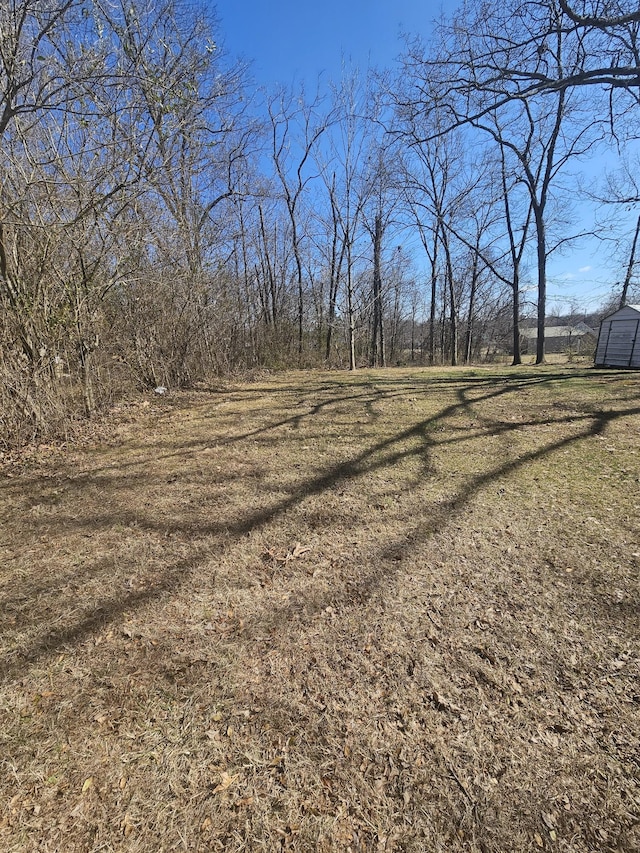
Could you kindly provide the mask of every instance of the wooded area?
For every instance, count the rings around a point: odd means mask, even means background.
[[[629,0],[541,0],[465,3],[451,21],[443,18],[429,42],[407,38],[398,68],[363,77],[353,69],[323,93],[254,90],[247,67],[225,55],[219,25],[207,4],[173,0],[6,0],[0,9],[0,447],[62,431],[71,419],[90,415],[133,387],[188,387],[217,375],[257,368],[470,362],[500,351],[520,363],[519,323],[525,310],[536,310],[539,330],[544,330],[548,258],[582,233],[571,209],[580,188],[572,167],[604,148],[617,150],[623,167],[602,190],[602,201],[613,211],[637,207],[640,199],[634,150],[640,94],[639,11]],[[626,298],[634,294],[637,234],[621,220],[615,238]],[[525,282],[536,285],[535,302],[524,306]],[[544,362],[544,334],[538,333],[536,361]],[[421,261],[408,246],[421,245]]]

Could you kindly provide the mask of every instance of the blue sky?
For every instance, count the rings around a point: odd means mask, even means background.
[[[310,93],[314,91],[320,74],[323,81],[339,79],[343,61],[362,69],[391,67],[403,49],[402,33],[418,34],[427,40],[432,30],[432,22],[443,13],[452,14],[459,5],[458,0],[327,0],[316,0],[310,3],[299,0],[219,0],[215,4],[221,23],[222,41],[229,55],[249,60],[255,84],[266,85],[304,83]],[[572,301],[579,301],[586,311],[599,307],[610,295],[612,285],[623,277],[624,271],[609,259],[609,250],[590,238],[564,256],[550,258],[548,274],[548,306],[550,310],[568,308]],[[576,230],[587,229],[593,216],[593,208],[586,206],[581,209]],[[584,164],[585,175],[603,173],[603,161]]]
[[[427,34],[430,30],[430,22],[439,15],[442,8],[454,9],[457,3],[451,0],[445,4],[420,0],[317,0],[310,2],[289,0],[219,0],[215,4],[222,22],[223,40],[229,52],[253,61],[253,72],[258,82],[290,84],[295,81],[314,85],[319,73],[334,79],[339,76],[343,57],[364,69],[368,66],[388,67],[401,51],[400,33],[406,32]]]

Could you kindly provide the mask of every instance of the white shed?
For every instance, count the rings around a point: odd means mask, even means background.
[[[594,360],[596,367],[615,367],[640,368],[640,305],[626,305],[602,320]]]

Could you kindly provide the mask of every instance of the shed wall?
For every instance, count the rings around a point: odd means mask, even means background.
[[[601,326],[595,358],[595,364],[605,366],[640,368],[640,318],[636,313],[636,316],[613,316],[604,320]]]

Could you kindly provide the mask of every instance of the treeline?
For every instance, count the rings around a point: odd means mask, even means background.
[[[409,40],[398,68],[362,78],[355,69],[317,96],[301,90],[255,91],[247,68],[229,58],[219,46],[223,34],[207,5],[174,0],[4,0],[0,13],[0,443],[15,444],[59,430],[73,417],[88,416],[134,385],[181,387],[252,367],[465,362],[507,352],[519,363],[519,321],[524,311],[535,310],[544,326],[547,259],[581,233],[571,218],[579,188],[575,166],[604,146],[617,150],[622,168],[600,191],[610,208],[638,206],[639,193],[632,156],[640,89],[639,12],[626,2],[546,0],[469,3],[435,29],[429,42]],[[634,294],[636,241],[622,224],[614,235],[624,249],[625,294]],[[544,361],[544,338],[538,334],[538,361]]]

